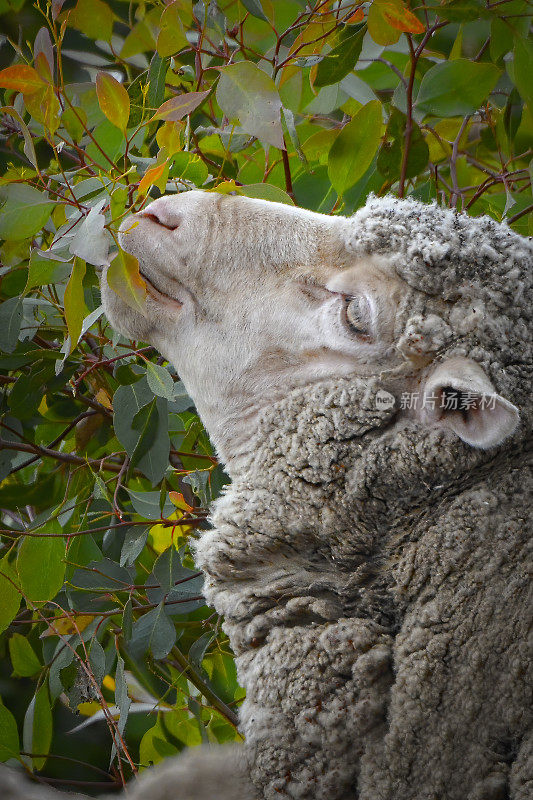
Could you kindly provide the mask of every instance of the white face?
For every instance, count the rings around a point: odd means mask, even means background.
[[[287,394],[292,389],[321,379],[352,374],[369,377],[402,363],[402,356],[395,345],[398,339],[397,314],[410,290],[382,257],[356,260],[344,247],[352,221],[266,201],[195,191],[160,198],[121,224],[121,246],[136,257],[150,289],[143,315],[127,306],[102,280],[102,296],[110,322],[126,335],[150,342],[176,367],[223,461],[245,452],[259,411]]]
[[[354,261],[344,249],[343,234],[347,220],[259,200],[196,191],[160,198],[121,225],[121,246],[138,258],[141,272],[150,285],[144,318],[127,306],[103,284],[104,303],[112,324],[128,335],[149,341],[175,365],[219,450],[233,449],[250,434],[245,420],[252,422],[259,409],[284,395],[293,388],[326,377],[354,373],[371,374],[397,356],[392,350],[395,308],[405,288],[383,260]]]

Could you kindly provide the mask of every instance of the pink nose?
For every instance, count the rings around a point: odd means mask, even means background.
[[[143,211],[139,212],[139,216],[150,220],[157,224],[170,230],[174,230],[179,227],[181,219],[181,215],[177,210],[173,208],[171,203],[164,201],[166,200],[162,198],[148,205]]]

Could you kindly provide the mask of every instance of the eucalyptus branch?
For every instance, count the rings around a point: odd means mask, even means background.
[[[171,653],[177,667],[185,673],[193,684],[216,710],[224,716],[232,725],[236,730],[238,723],[238,715],[222,700],[216,694],[203,679],[200,674],[190,662],[183,654],[176,645],[172,648]]]

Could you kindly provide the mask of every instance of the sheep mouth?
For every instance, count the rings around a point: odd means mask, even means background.
[[[157,288],[146,274],[141,271],[139,272],[146,285],[147,294],[154,300],[165,305],[177,308],[181,308],[183,304],[180,301]]]

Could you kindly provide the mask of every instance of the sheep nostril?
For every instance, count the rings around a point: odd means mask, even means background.
[[[157,224],[170,230],[174,230],[179,227],[179,223],[177,220],[175,224],[169,224],[158,217],[155,213],[151,212],[143,213],[142,212],[142,216],[147,219],[149,219]]]

